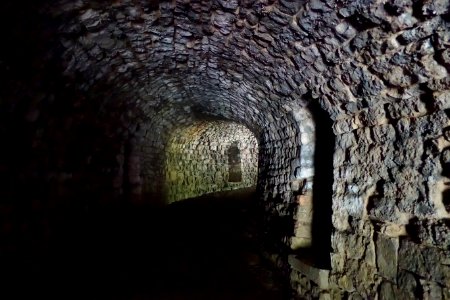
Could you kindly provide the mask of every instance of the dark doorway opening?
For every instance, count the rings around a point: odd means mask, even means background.
[[[315,172],[313,188],[313,208],[314,206],[312,225],[312,250],[315,255],[317,266],[324,269],[330,269],[331,265],[330,257],[331,247],[332,221],[332,197],[333,193],[332,189],[333,181],[333,159],[335,143],[335,137],[332,131],[332,122],[326,113],[317,102],[311,101],[309,108],[315,121],[316,127],[315,155],[314,158]]]
[[[229,173],[229,177],[228,181],[231,182],[241,182],[242,180],[241,158],[240,151],[237,142],[233,142],[230,146],[228,150],[228,157]]]

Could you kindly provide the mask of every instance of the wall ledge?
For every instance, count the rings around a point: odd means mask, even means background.
[[[329,270],[317,268],[305,263],[299,259],[297,255],[288,255],[288,262],[292,269],[302,274],[315,283],[320,287],[318,288],[325,290],[329,288]]]

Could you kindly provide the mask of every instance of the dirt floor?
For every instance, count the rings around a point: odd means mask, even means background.
[[[67,217],[61,225],[53,244],[46,250],[38,254],[34,251],[19,253],[14,257],[2,262],[2,281],[4,285],[1,299],[28,299],[44,297],[50,299],[188,299],[194,300],[233,299],[288,299],[284,283],[262,257],[256,237],[258,228],[254,189],[245,189],[214,194],[178,202],[160,209],[124,209],[120,211],[104,211]]]

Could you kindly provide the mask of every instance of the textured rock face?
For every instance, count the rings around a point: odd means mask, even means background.
[[[209,123],[203,122],[174,130],[167,146],[165,168],[166,180],[165,193],[169,203],[213,192],[230,190],[254,186],[256,185],[258,161],[258,147],[257,140],[250,131],[241,125],[233,123],[216,121]],[[230,151],[233,146],[238,148],[239,180],[233,180],[230,162]]]
[[[1,150],[0,168],[6,188],[1,191],[3,200],[23,196],[65,198],[45,205],[56,206],[65,201],[76,201],[90,191],[112,191],[92,198],[110,199],[110,195],[161,195],[164,177],[164,155],[171,131],[204,118],[222,118],[246,125],[260,141],[258,185],[266,211],[267,227],[273,249],[287,262],[287,254],[302,235],[299,225],[311,225],[313,245],[316,230],[332,219],[331,247],[320,247],[331,259],[329,288],[322,292],[315,286],[309,297],[354,298],[449,298],[450,216],[450,137],[450,55],[449,0],[407,1],[388,0],[384,1],[256,0],[226,1],[86,1],[57,1],[50,6],[38,0],[27,6],[7,2],[1,4],[0,10],[5,16],[1,21],[5,40],[0,59],[0,74],[5,87],[1,92],[1,139],[9,142]],[[302,220],[297,201],[304,196],[313,198],[313,220]],[[321,133],[317,129],[331,122],[335,145],[320,142]],[[333,151],[333,163],[327,165],[317,153],[327,146]],[[332,182],[317,180],[319,171],[332,175]],[[6,200],[1,211],[7,216],[11,204]],[[328,201],[319,191],[333,189]],[[305,277],[296,275],[305,291]]]

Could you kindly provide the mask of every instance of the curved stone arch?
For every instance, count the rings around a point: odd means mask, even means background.
[[[280,109],[277,102],[280,98],[287,98],[288,102],[293,102],[294,95],[283,96],[272,94],[268,97],[263,97],[262,92],[258,90],[247,81],[235,82],[230,90],[225,90],[219,85],[220,81],[210,80],[201,76],[195,80],[188,76],[182,83],[176,77],[172,78],[164,75],[146,86],[146,94],[142,97],[154,105],[155,101],[171,103],[172,110],[163,108],[154,112],[149,108],[147,113],[149,121],[143,125],[144,139],[151,140],[158,141],[165,145],[168,133],[180,126],[187,126],[199,118],[214,118],[231,120],[243,124],[251,130],[255,136],[260,137],[268,123],[275,123],[278,119],[281,123],[274,126],[287,126],[286,120],[283,116],[289,111],[284,108]],[[301,97],[297,97],[296,102],[305,103]],[[142,100],[142,104],[145,113],[147,103]],[[155,173],[162,177],[161,171]],[[161,154],[160,161],[165,160]],[[150,149],[155,147],[142,146]],[[154,155],[158,151],[152,151]],[[148,162],[149,165],[156,164]],[[143,168],[144,173],[147,168]]]
[[[164,182],[165,188],[164,198],[169,203],[210,193],[256,186],[258,146],[257,139],[249,129],[242,125],[234,122],[220,120],[201,120],[188,126],[178,127],[171,132],[165,152],[166,154],[164,170],[166,181]],[[228,152],[231,146],[241,153],[242,158],[239,162],[240,181],[230,180],[230,168]]]
[[[298,159],[294,161],[293,179],[291,185],[292,190],[294,194],[296,207],[295,216],[294,232],[290,245],[293,250],[301,248],[308,248],[312,246],[313,203],[313,189],[315,169],[314,161],[316,133],[314,120],[309,110],[304,108],[299,108],[292,111],[294,118],[298,123],[300,138],[300,151]]]

